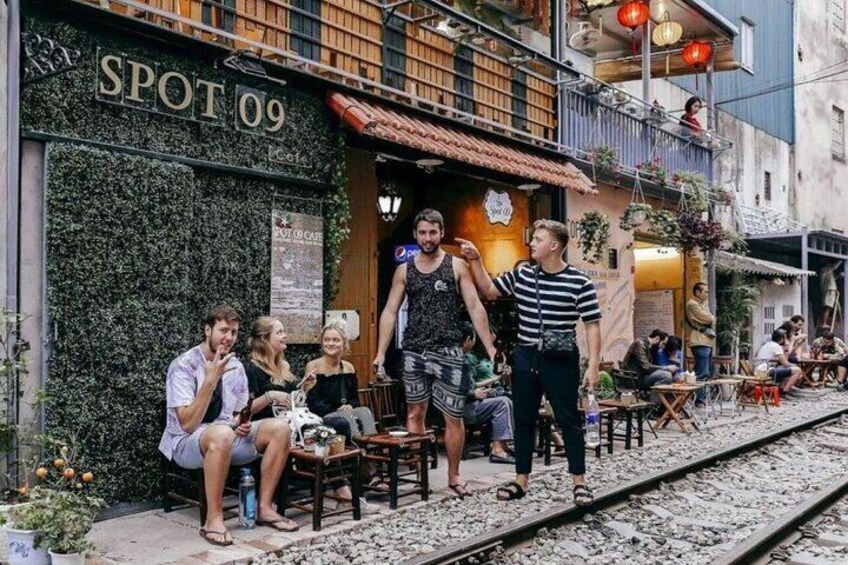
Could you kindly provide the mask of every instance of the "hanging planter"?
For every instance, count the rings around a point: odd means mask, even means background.
[[[687,207],[689,211],[700,213],[705,212],[709,205],[710,196],[709,192],[707,179],[703,174],[689,171],[676,171],[671,180],[677,185],[683,194],[681,197],[685,197],[687,201]]]
[[[719,249],[725,238],[725,232],[721,222],[711,219],[704,219],[701,213],[690,211],[679,211],[677,217],[681,234],[681,248],[686,252],[691,252],[699,248],[703,253]]]
[[[656,182],[661,185],[665,185],[667,178],[667,171],[663,166],[660,157],[653,157],[636,166],[636,169],[642,174],[653,177]]]
[[[662,246],[682,249],[682,235],[681,228],[676,215],[668,210],[655,210],[650,215],[650,222],[651,226],[648,232],[659,239]]]
[[[577,226],[583,259],[588,262],[593,263],[597,263],[602,260],[608,247],[610,235],[610,223],[606,216],[597,210],[592,210],[585,213],[577,223]]]
[[[622,230],[629,231],[644,224],[651,217],[653,210],[650,204],[643,202],[632,202],[625,210],[620,219],[619,226]]]

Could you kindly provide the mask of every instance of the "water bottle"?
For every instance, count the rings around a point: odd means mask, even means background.
[[[585,443],[587,447],[594,448],[600,444],[600,421],[599,406],[593,394],[588,394],[588,405],[585,412],[586,421],[585,428]]]
[[[256,519],[256,502],[255,481],[252,476],[249,468],[242,468],[239,483],[239,526],[244,529],[251,529],[255,527]]]

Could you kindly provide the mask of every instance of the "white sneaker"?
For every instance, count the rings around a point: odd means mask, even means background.
[[[372,515],[380,513],[380,508],[378,505],[367,502],[367,501],[364,497],[360,497],[360,511],[362,515]]]

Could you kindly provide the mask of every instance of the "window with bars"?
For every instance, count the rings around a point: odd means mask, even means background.
[[[209,26],[215,27],[224,31],[232,33],[235,27],[236,4],[236,0],[202,0],[201,15],[202,23]]]
[[[455,77],[454,81],[455,85],[455,107],[459,110],[470,114],[474,114],[474,51],[466,45],[462,45],[456,50],[454,62]]]
[[[741,28],[741,65],[747,70],[752,72],[754,67],[754,23],[751,21],[743,18]]]
[[[831,10],[831,20],[835,29],[841,32],[845,33],[845,18],[846,4],[845,0],[830,0]]]
[[[315,61],[320,61],[321,41],[321,0],[291,0],[291,49],[302,56]]]
[[[782,311],[784,319],[788,319],[792,317],[795,314],[793,305],[783,305]]]
[[[764,178],[763,193],[765,201],[770,201],[772,198],[772,174],[768,171],[764,171]]]
[[[835,158],[845,160],[845,136],[844,111],[836,106],[832,106],[832,156]]]
[[[775,323],[773,322],[765,322],[764,325],[764,335],[766,340],[770,340],[772,334],[775,330]]]
[[[776,308],[773,306],[767,306],[763,308],[763,318],[766,320],[775,320]]]

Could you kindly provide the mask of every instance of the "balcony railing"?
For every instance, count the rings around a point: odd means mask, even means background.
[[[566,86],[563,93],[565,97],[564,130],[564,145],[588,152],[594,147],[609,146],[617,150],[621,165],[628,168],[635,168],[645,162],[654,159],[670,174],[676,171],[690,171],[703,174],[708,180],[711,176],[711,161],[713,152],[730,146],[729,142],[710,132],[701,132],[697,134],[690,128],[681,124],[676,118],[625,93],[607,86],[598,88],[595,81],[584,81],[580,85]]]
[[[788,214],[762,206],[755,207],[737,204],[736,209],[740,231],[746,235],[753,235],[783,233],[797,233],[805,229],[805,225],[795,220]]]

